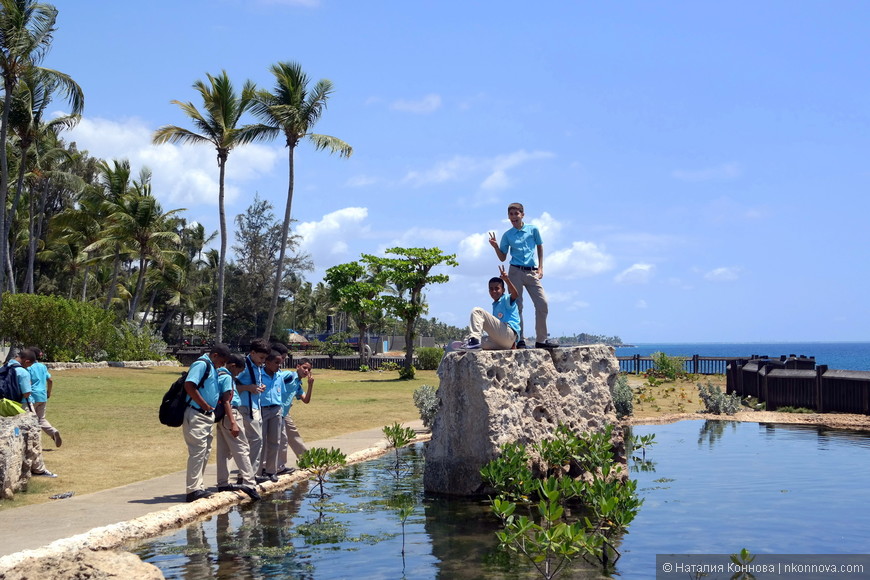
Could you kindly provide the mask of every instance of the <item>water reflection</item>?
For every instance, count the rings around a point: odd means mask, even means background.
[[[685,421],[668,425],[634,426],[631,435],[655,435],[656,445],[647,448],[646,461],[631,460],[629,466],[645,504],[621,541],[617,577],[634,579],[655,578],[654,562],[656,553],[735,553],[744,547],[755,553],[864,553],[870,532],[870,521],[855,507],[870,504],[870,471],[864,468],[870,459],[868,434],[803,426],[707,421]],[[397,480],[390,473],[393,456],[349,467],[334,474],[326,486],[331,495],[324,503],[311,496],[305,483],[256,504],[235,509],[145,545],[136,553],[159,567],[168,579],[237,578],[294,578],[323,580],[349,578],[531,579],[538,577],[525,560],[498,550],[495,532],[499,527],[486,502],[426,496],[422,492],[423,447],[418,445],[403,451],[410,475]],[[601,577],[597,570],[581,563],[566,575],[571,578]]]

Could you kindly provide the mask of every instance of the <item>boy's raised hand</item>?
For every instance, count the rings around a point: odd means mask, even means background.
[[[510,279],[503,265],[499,265],[499,275],[501,279],[506,281]]]
[[[488,232],[489,234],[489,242],[494,249],[499,249],[499,244],[497,240],[496,241],[496,236],[495,232]]]

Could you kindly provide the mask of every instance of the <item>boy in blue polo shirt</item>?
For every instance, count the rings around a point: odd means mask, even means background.
[[[38,361],[45,355],[37,346],[32,346],[28,348],[37,356],[37,360],[27,369],[31,377],[31,397],[34,409],[38,419],[40,428],[53,439],[56,447],[62,446],[62,440],[60,432],[46,419],[46,410],[47,402],[52,393],[53,383],[51,375],[46,365]]]
[[[240,404],[239,409],[243,422],[243,427],[248,441],[250,452],[250,461],[255,474],[259,472],[263,442],[262,435],[262,421],[260,405],[260,395],[265,389],[262,379],[263,367],[266,358],[272,350],[269,342],[261,338],[251,340],[250,351],[245,360],[246,368],[237,378],[236,387],[240,396]]]
[[[18,355],[7,363],[8,367],[15,372],[19,388],[22,394],[21,404],[31,412],[35,412],[32,405],[32,385],[31,376],[28,369],[37,361],[37,354],[29,348],[20,350]],[[30,471],[32,475],[52,478],[56,478],[57,474],[53,473],[47,469],[44,463],[42,455],[42,447],[40,443],[38,452],[31,462]]]
[[[278,475],[294,473],[295,469],[287,465],[288,459],[288,447],[292,449],[297,459],[308,449],[289,413],[294,400],[299,400],[306,404],[310,403],[313,390],[314,380],[311,361],[305,357],[298,361],[295,371],[285,371],[283,376],[284,382],[284,398],[282,411],[284,428],[282,433],[279,457]],[[302,379],[307,379],[307,391],[302,386]]]
[[[491,278],[488,284],[489,295],[493,300],[491,314],[482,308],[477,307],[472,310],[470,318],[470,334],[466,342],[453,347],[467,350],[480,349],[488,350],[509,349],[514,348],[520,331],[520,321],[517,304],[518,290],[511,281],[503,266],[499,265],[500,276]],[[487,339],[481,342],[484,332],[488,335]]]
[[[518,348],[525,348],[523,318],[522,320],[523,305],[522,292],[524,288],[534,304],[536,322],[535,326],[536,338],[535,348],[554,348],[559,346],[557,342],[549,339],[547,327],[548,303],[541,281],[544,274],[544,254],[540,232],[536,226],[524,223],[524,206],[519,203],[511,203],[508,207],[508,217],[513,227],[504,233],[500,241],[496,241],[495,232],[490,232],[489,241],[501,262],[505,261],[510,252],[510,263],[509,276],[511,281],[521,292],[517,299],[520,321],[520,330]]]
[[[204,473],[212,443],[214,423],[214,409],[218,404],[221,394],[217,369],[225,365],[231,354],[229,348],[223,344],[216,344],[208,355],[203,355],[191,365],[184,386],[187,397],[188,406],[185,411],[182,427],[184,439],[188,449],[186,484],[186,501],[190,502],[210,497],[211,493],[204,489]]]
[[[245,361],[243,355],[233,353],[224,367],[218,370],[221,395],[220,404],[224,406],[225,415],[216,424],[216,441],[217,491],[241,491],[256,501],[261,498],[255,488],[255,476],[250,461],[249,448],[242,424],[242,419],[238,409],[240,398],[234,387],[235,378],[245,369]],[[231,458],[237,466],[241,482],[238,486],[229,484],[229,462]]]
[[[264,443],[261,464],[261,474],[257,477],[258,482],[270,481],[278,482],[277,465],[281,438],[282,418],[282,409],[284,386],[281,368],[283,357],[279,351],[273,349],[265,360],[264,369],[262,379],[265,389],[260,397],[263,430],[262,431]]]

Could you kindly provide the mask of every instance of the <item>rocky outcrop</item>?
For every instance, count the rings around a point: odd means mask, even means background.
[[[24,561],[16,566],[0,573],[0,580],[28,580],[32,579],[49,580],[62,580],[74,578],[80,580],[98,580],[111,579],[128,580],[132,579],[143,580],[160,580],[165,577],[156,566],[142,561],[132,553],[114,550],[100,551],[85,549],[75,553]]]
[[[30,478],[31,466],[41,453],[40,430],[36,416],[31,413],[24,413],[19,415],[8,417],[0,417],[0,487],[0,498],[5,499],[11,499],[16,491],[25,489]]]
[[[473,495],[482,492],[481,467],[496,457],[502,444],[517,442],[530,446],[551,437],[560,422],[576,432],[603,431],[606,425],[617,423],[610,388],[618,378],[619,364],[612,347],[600,345],[545,349],[487,351],[463,351],[447,353],[439,366],[439,409],[433,425],[431,441],[427,444],[424,483],[427,492],[455,495]],[[615,429],[614,441],[617,452],[623,452],[621,429]]]

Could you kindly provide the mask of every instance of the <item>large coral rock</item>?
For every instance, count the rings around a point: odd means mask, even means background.
[[[40,430],[36,416],[32,413],[25,413],[9,417],[0,417],[0,499],[11,499],[15,492],[26,488],[29,479],[32,465],[37,459],[41,452]]]
[[[607,424],[617,424],[610,388],[618,378],[619,366],[612,347],[600,345],[545,349],[486,351],[464,351],[448,353],[439,366],[439,409],[432,428],[432,437],[426,448],[424,483],[427,492],[455,495],[473,495],[484,491],[479,469],[497,456],[501,445],[515,441],[530,446],[551,437],[561,422],[575,432],[602,432]],[[617,429],[614,442],[618,451],[622,451],[621,430]]]

